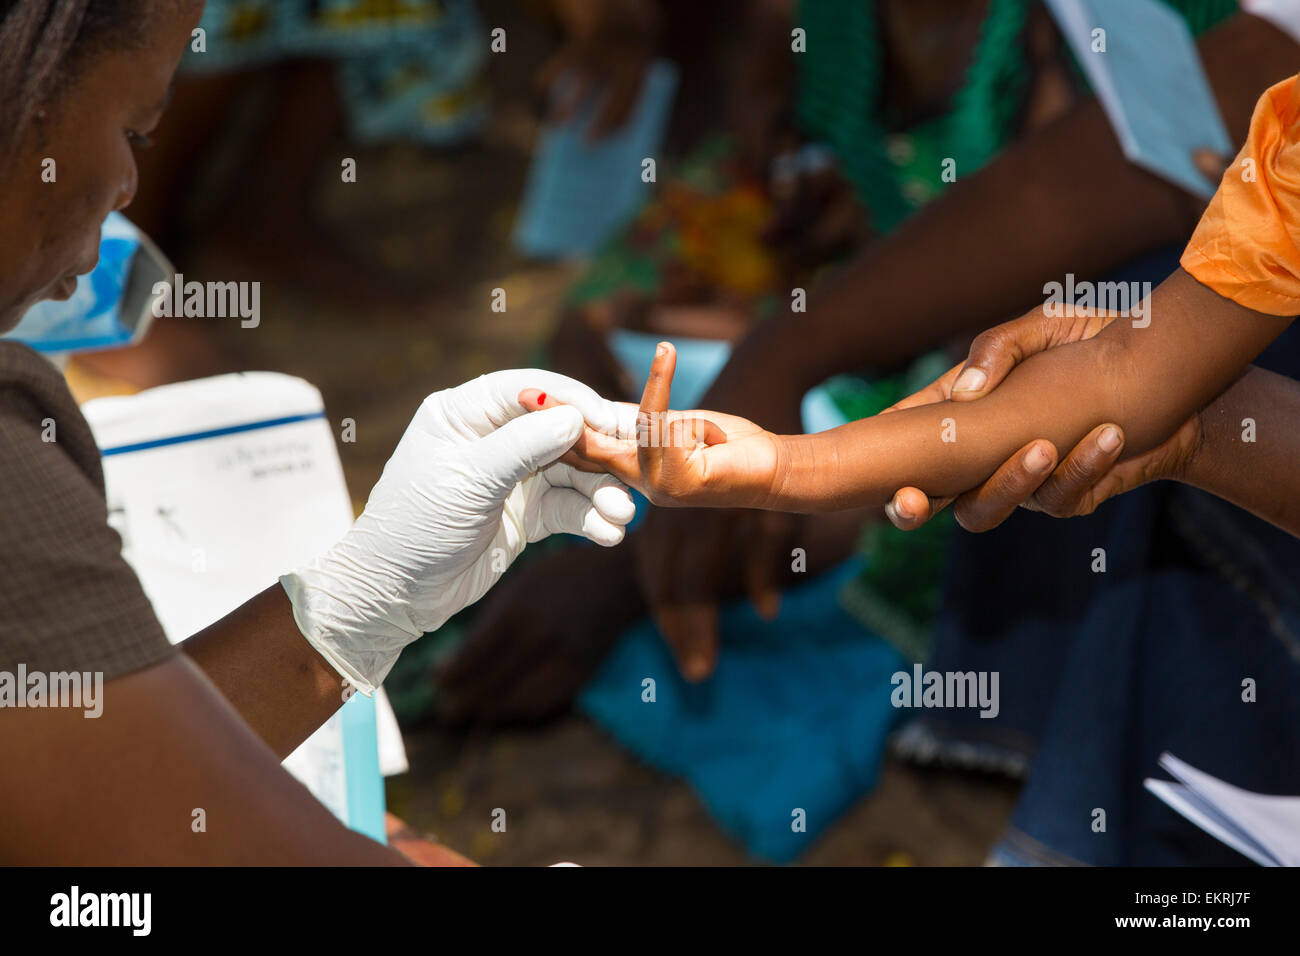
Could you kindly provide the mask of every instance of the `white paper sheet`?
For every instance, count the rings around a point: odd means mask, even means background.
[[[1221,841],[1262,866],[1300,866],[1300,796],[1279,796],[1259,794],[1236,787],[1195,768],[1169,753],[1163,753],[1158,763],[1179,782],[1146,779],[1146,788],[1192,822]]]
[[[326,549],[349,529],[352,521],[351,501],[319,391],[303,380],[274,373],[242,373],[165,386],[134,395],[95,399],[82,408],[103,453],[110,521],[123,537],[123,555],[133,565],[171,641],[178,642],[218,619],[276,581],[280,574]],[[362,811],[350,804],[343,715],[336,714],[285,761],[285,766],[345,823]],[[388,703],[378,694],[379,753],[392,773],[406,770],[405,751]],[[366,832],[382,831],[382,808],[367,807]],[[359,789],[352,780],[354,803],[358,793],[383,796],[377,784]]]

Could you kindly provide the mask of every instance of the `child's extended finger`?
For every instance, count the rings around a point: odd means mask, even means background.
[[[658,480],[660,467],[664,459],[663,448],[667,441],[663,434],[668,422],[667,413],[670,405],[672,377],[675,371],[676,353],[671,343],[659,342],[646,382],[637,414],[637,444],[639,467],[647,482],[653,483]]]
[[[675,370],[676,358],[675,347],[667,341],[658,343],[644,389],[639,409],[642,416],[649,415],[661,416],[668,411],[670,405],[671,385]]]

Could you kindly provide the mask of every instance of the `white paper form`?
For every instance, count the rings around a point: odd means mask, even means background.
[[[1144,786],[1178,812],[1205,831],[1262,866],[1300,866],[1300,796],[1279,796],[1259,794],[1236,787],[1195,768],[1169,753],[1163,753],[1159,760],[1160,766],[1176,778],[1177,782],[1146,779]]]
[[[165,386],[134,395],[91,400],[83,409],[103,454],[110,521],[123,537],[123,554],[136,571],[171,641],[178,642],[218,619],[276,581],[281,574],[325,550],[347,531],[352,522],[351,502],[319,391],[303,380],[274,373],[242,373]],[[376,728],[372,701],[362,698],[350,702],[286,760],[284,765],[342,820],[381,840],[383,833],[382,785],[377,767],[349,766],[348,761],[373,761],[379,746],[373,739],[361,747],[350,746],[349,728]],[[399,735],[385,742],[389,766],[405,766]],[[360,725],[349,711],[361,707],[369,715]],[[395,731],[395,722],[386,722],[385,737]]]

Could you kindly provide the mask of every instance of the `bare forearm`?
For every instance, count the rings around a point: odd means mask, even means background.
[[[972,403],[941,402],[883,414],[814,435],[786,436],[786,472],[779,476],[772,509],[802,512],[816,512],[854,507],[882,508],[900,487],[923,487],[932,496],[949,498],[979,484],[1029,439],[1046,437],[1060,447],[1071,447],[1101,418],[1110,404],[1109,390],[1099,377],[1105,368],[1104,351],[1094,340],[1062,346],[1027,359],[991,395]],[[1089,384],[1070,390],[1068,395],[1053,393],[1053,384],[1072,379]]]
[[[1300,471],[1295,467],[1300,458],[1300,382],[1253,366],[1201,414],[1202,441],[1182,480],[1222,498],[1300,537]]]
[[[1042,300],[1044,281],[1062,280],[1066,272],[1094,279],[1155,248],[1183,240],[1194,225],[1201,204],[1168,183],[1136,167],[1124,157],[1099,105],[1089,100],[1058,121],[1026,137],[980,172],[960,177],[953,187],[891,236],[868,250],[815,298],[807,314],[789,314],[761,326],[739,348],[703,405],[748,414],[755,410],[726,408],[734,379],[756,374],[783,375],[793,386],[806,390],[832,374],[869,367],[888,368],[960,334],[981,330]],[[1297,44],[1264,21],[1243,14],[1202,38],[1201,55],[1233,141],[1244,139],[1259,91],[1294,70]],[[943,281],[935,280],[935,263],[944,263]]]
[[[277,584],[184,642],[181,646],[243,718],[282,760],[337,710],[343,702],[343,686],[338,673],[315,651],[298,630],[287,596]]]
[[[977,485],[1028,441],[1046,437],[1059,448],[1072,448],[1097,424],[1111,421],[1125,429],[1125,456],[1137,455],[1161,443],[1192,415],[1220,394],[1252,359],[1289,324],[1289,319],[1257,314],[1223,298],[1180,270],[1157,290],[1148,304],[1150,326],[1135,329],[1128,320],[1117,320],[1096,337],[1031,356],[988,396],[976,402],[932,404],[878,416],[818,435],[787,437],[788,459],[772,506],[783,510],[816,511],[858,506],[882,507],[899,487],[920,486],[933,496],[952,496]]]
[[[0,759],[5,767],[23,767],[0,788],[0,859],[10,864],[55,865],[408,865],[398,853],[348,829],[280,766],[279,761],[184,654],[113,680],[103,689],[111,703],[97,720],[85,721],[79,712],[65,708],[13,710],[5,715],[8,733],[0,734]]]

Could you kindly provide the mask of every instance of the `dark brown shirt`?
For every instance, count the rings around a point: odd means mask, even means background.
[[[14,672],[21,662],[31,671],[101,671],[106,679],[161,662],[173,652],[134,572],[121,555],[121,538],[107,523],[102,465],[91,431],[57,369],[35,352],[17,343],[0,341],[0,671]]]

